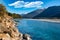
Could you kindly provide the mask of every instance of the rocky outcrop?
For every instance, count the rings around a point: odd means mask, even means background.
[[[13,18],[7,15],[6,12],[1,12],[0,15],[1,13],[0,18],[0,40],[31,40],[30,36],[29,35],[20,33],[16,27],[16,23],[13,19]],[[1,4],[1,6],[2,6],[2,5]]]

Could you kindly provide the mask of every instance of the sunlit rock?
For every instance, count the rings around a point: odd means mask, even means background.
[[[3,15],[0,15],[0,40],[24,40],[24,37],[27,38],[25,40],[31,40],[30,37],[26,35],[25,34],[23,35],[22,33],[19,32],[18,29],[16,28],[16,22],[14,21],[13,18],[7,15],[6,12],[2,10],[6,10],[3,8],[2,7],[5,7],[3,5],[0,5],[0,6],[2,6],[0,10],[3,11],[0,14],[3,14]],[[25,36],[24,35],[25,35]]]

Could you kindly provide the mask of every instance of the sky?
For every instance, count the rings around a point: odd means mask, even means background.
[[[26,14],[33,11],[38,9],[42,9],[47,8],[51,6],[60,6],[60,0],[0,0],[0,4],[3,4],[6,8],[8,12],[20,14]]]

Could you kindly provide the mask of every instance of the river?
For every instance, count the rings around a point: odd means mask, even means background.
[[[60,23],[48,22],[41,21],[33,20],[21,19],[17,19],[18,23],[17,21],[17,27],[20,32],[24,34],[28,34],[31,35],[32,40],[60,40]]]

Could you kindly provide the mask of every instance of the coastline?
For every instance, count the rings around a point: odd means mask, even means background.
[[[60,19],[26,19],[29,20],[34,20],[39,21],[50,22],[60,23]]]
[[[38,19],[38,20],[47,22],[51,22],[60,23],[60,19]]]

